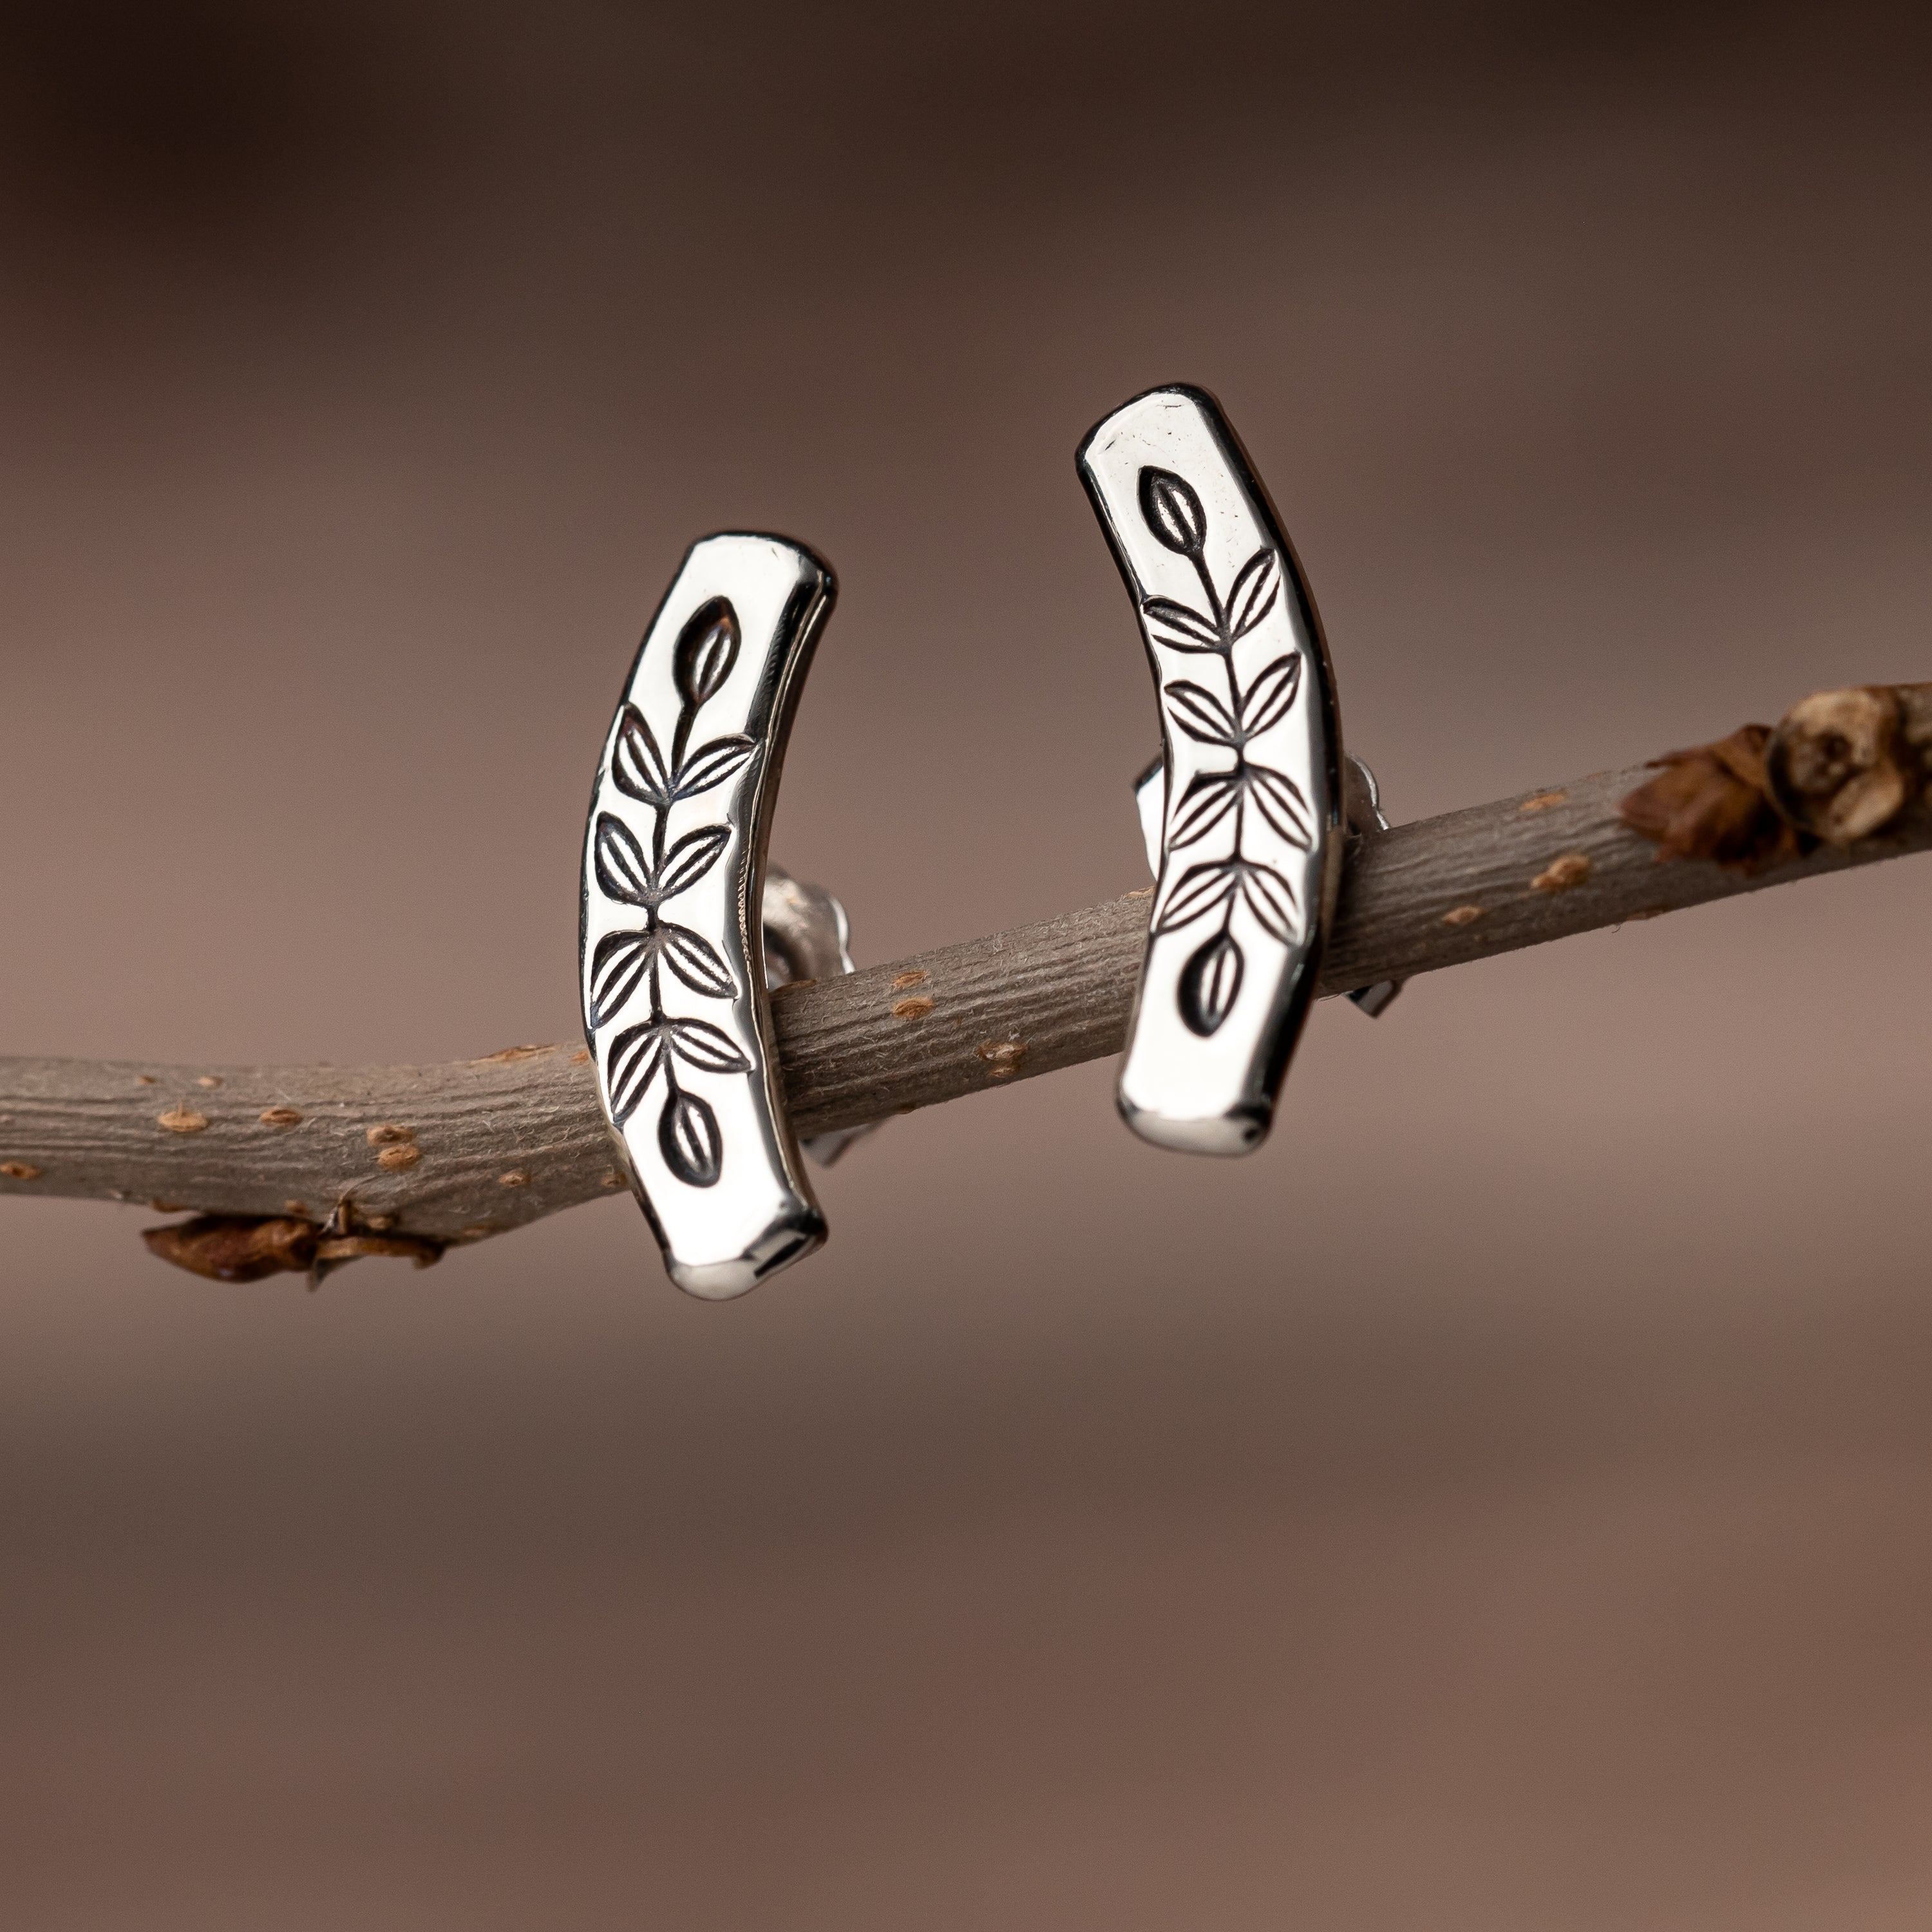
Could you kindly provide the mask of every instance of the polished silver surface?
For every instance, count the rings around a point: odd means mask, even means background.
[[[1382,808],[1378,783],[1370,766],[1351,752],[1346,756],[1343,769],[1346,826],[1351,834],[1358,836],[1389,830],[1389,823]],[[1166,775],[1163,761],[1157,758],[1140,774],[1133,787],[1136,811],[1150,872],[1159,877],[1166,801]],[[1371,1018],[1378,1018],[1393,1003],[1406,982],[1389,979],[1350,991],[1344,997]]]
[[[767,838],[784,746],[798,693],[836,588],[830,568],[804,548],[775,536],[725,534],[694,544],[644,638],[603,750],[587,828],[582,874],[581,987],[586,1030],[601,1094],[635,1192],[662,1245],[668,1271],[682,1288],[710,1300],[736,1296],[820,1245],[826,1232],[784,1114],[770,1015],[763,916]]]
[[[1138,396],[1096,426],[1080,446],[1078,466],[1137,610],[1157,690],[1166,780],[1148,948],[1118,1091],[1122,1114],[1143,1138],[1180,1150],[1231,1155],[1250,1151],[1266,1136],[1279,1087],[1313,993],[1340,875],[1343,802],[1339,724],[1319,624],[1286,536],[1217,404],[1202,390],[1175,386]]]

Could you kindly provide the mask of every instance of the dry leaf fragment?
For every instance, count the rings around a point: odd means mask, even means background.
[[[1624,798],[1618,810],[1625,824],[1658,843],[1660,859],[1705,859],[1751,871],[1796,859],[1804,849],[1799,835],[1772,805],[1766,788],[1764,754],[1772,734],[1763,725],[1748,724],[1714,743],[1667,754],[1653,762],[1660,773]]]
[[[306,1272],[315,1261],[318,1230],[311,1222],[292,1219],[201,1214],[184,1222],[143,1231],[142,1239],[152,1252],[173,1264],[210,1280],[251,1282],[279,1271]]]
[[[314,1250],[314,1262],[331,1267],[362,1258],[388,1258],[410,1259],[418,1269],[432,1265],[441,1258],[445,1244],[430,1238],[371,1233],[326,1238],[318,1241]]]
[[[204,1214],[182,1222],[144,1231],[142,1238],[152,1253],[173,1264],[208,1279],[238,1282],[256,1282],[277,1272],[317,1273],[356,1258],[380,1257],[406,1258],[423,1268],[440,1258],[445,1244],[433,1238],[368,1232],[330,1234],[306,1219]]]

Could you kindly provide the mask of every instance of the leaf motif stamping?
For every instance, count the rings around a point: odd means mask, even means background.
[[[1251,800],[1276,833],[1306,848],[1306,832],[1294,808],[1298,790],[1285,775],[1250,761],[1246,746],[1285,719],[1300,689],[1300,653],[1279,655],[1243,686],[1234,664],[1234,646],[1259,626],[1274,608],[1278,590],[1276,552],[1266,544],[1251,553],[1222,598],[1204,554],[1209,523],[1198,491],[1178,474],[1149,465],[1142,470],[1137,494],[1144,519],[1157,541],[1192,564],[1208,608],[1205,613],[1164,596],[1142,600],[1142,613],[1161,628],[1156,640],[1173,648],[1219,658],[1228,686],[1226,699],[1190,679],[1169,682],[1165,697],[1172,724],[1194,741],[1234,753],[1232,767],[1196,775],[1181,796],[1168,837],[1175,848],[1196,842],[1233,814],[1233,848],[1226,860],[1184,872],[1157,910],[1154,932],[1162,935],[1218,911],[1221,927],[1190,959],[1176,987],[1176,1002],[1190,1031],[1211,1036],[1232,1012],[1245,970],[1245,957],[1231,928],[1236,905],[1246,905],[1273,938],[1292,944],[1298,929],[1292,884],[1264,863],[1244,856],[1246,808]]]
[[[1339,878],[1340,742],[1319,626],[1277,520],[1218,405],[1203,392],[1179,385],[1136,397],[1096,425],[1079,449],[1079,470],[1136,610],[1160,708],[1164,748],[1148,834],[1158,874],[1140,986],[1117,1091],[1122,1112],[1137,1132],[1161,1145],[1215,1154],[1247,1152],[1265,1136],[1281,1075],[1310,1001]]]
[[[835,590],[829,570],[808,550],[783,538],[729,534],[694,544],[640,649],[608,740],[585,844],[581,983],[585,1025],[606,1111],[679,1284],[710,1298],[734,1295],[818,1244],[824,1229],[784,1117],[766,998],[761,904],[771,792],[799,685]]]
[[[608,1022],[647,985],[650,1018],[616,1036],[606,1060],[614,1119],[622,1126],[661,1072],[667,1088],[659,1138],[675,1172],[691,1186],[714,1186],[722,1176],[723,1154],[711,1109],[688,1104],[674,1069],[676,1059],[706,1073],[748,1073],[752,1064],[718,1028],[700,1019],[669,1018],[663,1005],[662,968],[668,966],[682,986],[710,998],[730,999],[737,989],[728,968],[701,934],[661,917],[662,904],[698,884],[715,863],[732,836],[728,824],[701,825],[667,842],[670,806],[723,782],[748,762],[758,747],[742,734],[715,739],[687,758],[684,749],[699,711],[720,689],[736,662],[741,636],[736,614],[728,598],[710,599],[686,622],[674,651],[674,680],[681,700],[668,764],[650,722],[634,703],[624,706],[610,763],[613,783],[652,812],[650,851],[621,818],[606,812],[597,819],[594,862],[598,886],[608,897],[644,909],[647,923],[641,930],[607,934],[594,955],[590,1017],[593,1028]]]

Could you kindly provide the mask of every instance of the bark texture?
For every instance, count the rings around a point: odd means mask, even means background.
[[[78,1196],[224,1214],[326,1220],[346,1197],[352,1226],[457,1243],[482,1239],[624,1186],[584,1052],[574,1044],[512,1048],[478,1060],[416,1067],[195,1067],[60,1059],[0,1059],[0,1196]],[[1409,824],[1352,842],[1322,988],[1330,994],[1462,964],[1573,934],[1932,848],[1932,816],[1911,802],[1875,834],[1750,872],[1694,857],[1669,857],[1620,816],[1621,802],[1650,776],[1639,766]],[[1151,897],[1142,892],[1042,922],[833,979],[782,988],[772,1004],[794,1126],[808,1136],[946,1101],[1118,1052],[1125,1040]]]

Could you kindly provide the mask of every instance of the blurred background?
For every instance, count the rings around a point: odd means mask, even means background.
[[[1324,612],[1348,728],[1400,820],[1488,800],[1718,736],[1822,686],[1932,676],[1928,66],[1913,11],[1711,5],[1060,4],[847,9],[75,0],[0,27],[0,1052],[213,1061],[433,1060],[573,1035],[578,844],[595,754],[634,643],[688,541],[717,526],[776,528],[821,548],[844,585],[793,739],[774,855],[844,896],[867,962],[1046,916],[1143,882],[1128,782],[1157,743],[1142,648],[1072,465],[1089,424],[1140,388],[1184,378],[1219,392],[1279,501]],[[1100,1064],[896,1121],[824,1181],[830,1248],[742,1304],[681,1298],[627,1200],[578,1210],[443,1264],[223,1287],[164,1268],[137,1240],[149,1211],[9,1200],[0,1210],[0,1917],[10,1928],[1919,1928],[1932,1918],[1932,1324],[1924,1203],[1928,868],[1907,861],[1418,981],[1384,1021],[1318,1010],[1267,1149],[1232,1165],[1161,1155],[1120,1127]]]

